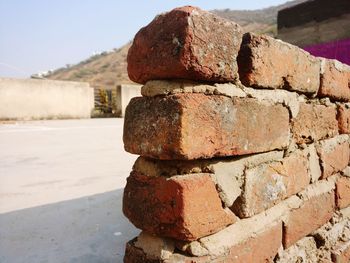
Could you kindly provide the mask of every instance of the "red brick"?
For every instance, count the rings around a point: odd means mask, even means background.
[[[340,209],[350,206],[350,177],[341,177],[337,180],[336,187],[336,199],[337,207]]]
[[[341,143],[332,145],[330,147],[327,143],[317,146],[317,151],[319,155],[321,161],[322,171],[322,179],[326,178],[346,168],[349,162],[350,149],[349,148],[349,143],[346,141]],[[334,139],[329,139],[332,140]]]
[[[338,106],[338,112],[337,116],[339,129],[339,133],[342,134],[349,134],[350,132],[350,107],[349,107],[344,104]]]
[[[271,262],[276,255],[282,243],[282,227],[280,222],[265,231],[239,244],[232,247],[228,252],[221,255],[217,255],[216,257],[210,256],[193,257],[191,256],[177,254],[173,254],[169,259],[165,260],[152,261],[141,249],[137,248],[133,245],[133,241],[131,241],[127,244],[124,262],[129,263],[144,262],[151,263],[156,262],[173,263],[177,262],[192,263],[220,263],[224,262],[237,263],[256,263]]]
[[[126,110],[124,129],[124,146],[126,151],[143,156],[159,159],[192,159],[239,155],[261,152],[284,148],[288,145],[289,129],[289,114],[287,109],[281,105],[272,105],[250,98],[236,98],[232,99],[224,96],[207,96],[203,94],[178,94],[164,97],[140,97],[132,99]]]
[[[329,193],[326,193],[313,197],[308,200],[304,201],[303,205],[296,209],[291,211],[287,219],[284,223],[284,229],[283,244],[286,249],[302,238],[319,228],[330,220],[333,214],[335,204],[334,195],[333,191]]]
[[[340,101],[350,101],[350,67],[347,66],[337,61],[325,59],[322,63],[322,68],[320,86],[318,96],[323,97],[329,97],[332,99]]]
[[[229,254],[223,258],[223,262],[239,263],[243,262],[248,263],[272,262],[273,259],[276,255],[282,243],[282,227],[280,223],[262,233],[257,234],[256,236],[249,239],[238,245],[231,248]]]
[[[242,31],[239,25],[235,23],[194,7],[187,6],[185,7],[177,8],[167,13],[159,15],[148,25],[140,30],[136,35],[127,57],[129,78],[134,81],[143,84],[149,80],[160,79],[181,79],[198,80],[214,82],[225,82],[234,81],[238,78],[236,58],[241,44]]]
[[[237,58],[238,62],[240,79],[244,85],[249,86],[263,88],[279,88],[313,94],[317,93],[319,86],[320,61],[299,48],[267,36],[260,36],[250,33],[246,33],[243,38],[241,49]]]
[[[233,208],[234,212],[241,217],[250,217],[270,208],[284,199],[299,192],[309,185],[310,181],[310,177],[308,171],[308,160],[305,152],[299,151],[285,158],[280,162],[274,162],[256,167],[246,171],[242,195],[236,201]]]
[[[144,175],[133,171],[127,180],[127,184],[124,191],[123,204],[123,212],[135,226],[149,233],[166,237],[170,237],[181,240],[194,240],[218,231],[226,226],[235,222],[236,218],[232,213],[224,210],[214,184],[209,174],[195,174],[180,176],[176,176],[168,178],[164,177],[153,177]]]
[[[294,138],[298,144],[309,143],[319,140],[332,137],[338,134],[338,123],[336,117],[336,108],[320,105],[301,103],[299,112],[296,118],[292,120],[292,132]]]

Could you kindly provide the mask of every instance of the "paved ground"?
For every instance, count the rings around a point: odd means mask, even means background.
[[[90,120],[41,121],[8,124],[0,124],[0,262],[12,263],[23,262],[30,263],[45,262],[94,263],[121,262],[126,241],[136,236],[138,232],[121,213],[122,192],[129,172],[136,157],[124,152],[122,141],[122,119],[92,119]]]

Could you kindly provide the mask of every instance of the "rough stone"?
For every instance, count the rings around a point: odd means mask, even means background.
[[[329,97],[332,99],[339,101],[350,101],[350,67],[336,60],[322,59],[321,62],[321,71],[320,88],[317,96],[324,97]]]
[[[280,160],[283,156],[283,151],[273,151],[271,152],[263,153],[247,156],[249,157],[243,157],[238,160],[234,162],[227,161],[215,162],[210,167],[213,172],[214,170],[213,179],[216,183],[219,195],[226,207],[231,207],[236,199],[241,195],[244,175],[244,170],[258,165],[270,161],[275,161]]]
[[[295,46],[289,44],[272,38],[267,36],[259,36],[252,33],[246,33],[243,37],[241,48],[237,59],[239,68],[240,81],[246,86],[256,87],[260,88],[285,89],[296,91],[309,94],[316,94],[319,88],[320,61],[313,57],[308,53]]]
[[[164,238],[157,237],[146,233],[147,232],[141,232],[136,241],[134,245],[138,248],[142,249],[144,253],[146,253],[148,258],[155,259],[169,259],[172,255],[174,251],[175,247],[174,243],[172,240]]]
[[[321,248],[324,249],[331,250],[335,248],[341,243],[345,242],[350,241],[350,222],[348,218],[343,218],[338,222],[333,222],[331,221],[312,233],[312,235],[315,239]],[[336,220],[338,219],[332,219],[334,220],[332,221]]]
[[[246,97],[245,92],[238,85],[231,83],[225,83],[205,84],[196,82],[192,82],[187,80],[151,80],[146,83],[141,89],[141,93],[143,96],[150,97],[161,95],[168,95],[182,93],[202,93],[208,95],[222,95],[230,97]]]
[[[342,175],[348,177],[350,177],[350,166],[348,166],[342,171]]]
[[[350,262],[350,241],[340,246],[332,252],[332,258],[333,262],[340,263],[346,263]]]
[[[194,242],[189,243],[186,249],[187,252],[191,255],[203,256],[208,255],[208,253],[207,249],[203,247],[201,243],[197,241],[192,241]]]
[[[319,180],[318,182],[311,184],[305,189],[297,194],[303,201],[307,201],[317,196],[334,191],[335,187],[335,184],[338,177],[339,176],[335,175],[323,180]]]
[[[312,183],[316,182],[321,177],[322,173],[320,165],[319,157],[318,157],[316,149],[314,144],[310,144],[308,147],[308,155],[309,167],[309,171]]]
[[[298,151],[278,162],[273,162],[268,164],[264,164],[254,168],[250,169],[245,172],[242,195],[234,202],[233,211],[242,218],[250,217],[263,211],[273,206],[288,197],[299,192],[309,185],[310,181],[310,176],[308,172],[308,164],[306,151]]]
[[[317,248],[316,243],[313,237],[305,237],[297,242],[297,243],[285,250],[283,250],[279,253],[277,258],[275,262],[278,263],[305,262],[309,263],[316,262],[317,262]]]
[[[258,99],[260,101],[268,101],[272,103],[277,103],[285,105],[289,110],[290,112],[291,117],[294,118],[298,115],[299,111],[299,106],[301,98],[296,92],[292,92],[284,90],[280,90],[276,89],[277,90],[259,89],[255,89],[247,87],[244,87],[243,90],[246,94],[247,96]]]
[[[322,178],[325,178],[331,175],[341,171],[347,167],[349,162],[350,149],[349,148],[348,135],[340,135],[333,138],[326,140],[321,141],[315,145],[318,153],[320,157],[322,169]]]
[[[207,96],[203,94],[177,94],[164,97],[138,97],[132,99],[126,110],[123,139],[125,150],[131,153],[158,159],[193,159],[240,155],[262,152],[286,148],[289,142],[289,110],[281,105],[274,105],[267,102],[261,102],[252,98],[230,98],[223,96]]]
[[[214,184],[209,174],[192,174],[180,176],[174,176],[170,178],[147,176],[133,171],[127,180],[127,184],[124,191],[123,204],[123,211],[126,216],[135,226],[149,233],[165,237],[169,237],[180,240],[195,240],[201,237],[214,233],[235,222],[236,218],[233,213],[228,210],[224,210]]]
[[[184,80],[153,80],[148,82],[142,87],[141,92],[142,96],[151,97],[161,95],[168,95],[182,93],[200,93],[208,95],[222,95],[230,97],[249,97],[258,99],[260,101],[268,101],[272,103],[282,104],[288,108],[292,117],[296,117],[299,111],[299,103],[301,99],[297,93],[284,90],[259,90],[232,83],[223,83],[207,84]]]
[[[178,79],[199,80],[213,82],[227,82],[234,81],[238,78],[236,58],[240,47],[242,35],[242,30],[240,26],[235,23],[195,7],[185,6],[157,16],[150,24],[140,30],[136,35],[127,56],[129,78],[135,82],[145,84],[148,80],[165,79]]]
[[[126,244],[126,248],[124,257],[123,262],[126,263],[141,263],[139,262],[146,263],[158,263],[163,261],[158,259],[153,259],[146,254],[141,248],[137,248],[134,244],[135,240],[131,240]]]
[[[336,118],[336,109],[333,107],[328,107],[324,105],[309,104],[305,103],[301,103],[299,113],[297,117],[292,120],[292,130],[293,136],[297,144],[309,143],[323,139],[329,138],[333,137],[338,134],[338,124]]]
[[[350,205],[349,207],[339,210],[339,215],[343,218],[350,219]]]

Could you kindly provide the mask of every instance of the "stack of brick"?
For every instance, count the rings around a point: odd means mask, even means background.
[[[272,38],[243,32],[239,25],[194,7],[182,7],[156,17],[152,22],[137,33],[128,55],[128,74],[133,81],[143,84],[141,97],[134,98],[127,107],[124,126],[124,143],[126,151],[140,156],[135,163],[124,190],[123,212],[134,225],[142,230],[141,234],[127,244],[124,262],[350,262],[350,189],[349,144],[350,122],[350,68],[335,61],[316,58],[294,46]]]

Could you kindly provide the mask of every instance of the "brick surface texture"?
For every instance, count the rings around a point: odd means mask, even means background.
[[[339,133],[342,134],[349,134],[350,132],[350,106],[346,106],[343,104],[344,105],[340,105],[339,104],[337,117],[338,119]]]
[[[207,96],[203,94],[179,94],[162,97],[144,97],[134,98],[127,107],[124,128],[124,145],[126,151],[144,156],[160,159],[192,159],[239,155],[261,152],[285,148],[289,140],[289,110],[281,105],[273,105],[250,98],[237,98],[233,99],[223,96]]]
[[[321,146],[319,149],[319,154],[321,162],[322,168],[322,178],[326,178],[346,168],[349,162],[349,158],[350,152],[349,144],[348,142],[344,142],[342,143],[337,145],[330,149]]]
[[[263,88],[279,88],[309,93],[316,93],[319,88],[319,74],[320,66],[316,59],[311,56],[306,52],[296,47],[267,36],[260,36],[250,33],[248,33],[243,36],[242,46],[239,53],[238,60],[239,70],[241,82],[247,86]]]
[[[342,209],[347,207],[350,206],[350,177],[342,177],[338,179],[336,185],[336,200],[338,208]]]
[[[257,167],[246,171],[244,187],[241,197],[236,200],[233,209],[238,216],[242,217],[250,217],[268,209],[286,198],[303,190],[310,183],[310,177],[308,173],[308,164],[306,155],[300,151],[290,156],[285,158],[280,162],[275,162]]]
[[[286,249],[302,238],[319,228],[330,220],[333,214],[334,210],[335,203],[334,196],[334,192],[330,192],[319,196],[316,196],[307,201],[299,208],[292,211],[288,218],[284,223],[284,231],[283,244]]]
[[[336,109],[333,107],[328,107],[323,105],[319,105],[311,104],[301,103],[299,113],[296,118],[292,122],[292,130],[294,138],[298,144],[309,143],[326,138],[330,138],[338,134],[338,124],[336,118]]]
[[[330,60],[326,60],[323,66],[325,71],[321,75],[321,83],[319,91],[319,97],[329,97],[336,100],[343,101],[350,101],[350,67],[348,67],[341,69],[341,63]]]
[[[162,177],[151,177],[134,172],[131,173],[124,191],[123,206],[123,211],[133,224],[139,228],[153,234],[170,237],[181,240],[194,240],[218,231],[226,226],[235,222],[235,216],[231,213],[227,213],[222,207],[220,198],[216,191],[214,182],[208,174],[202,174],[173,177],[169,179]]]
[[[231,21],[215,16],[213,14],[191,7],[182,7],[158,16],[147,26],[141,29],[136,35],[128,54],[128,73],[131,80],[140,83],[144,83],[149,80],[158,79],[183,79],[200,80],[216,82],[225,82],[234,81],[238,78],[236,58],[240,47],[242,34],[240,26]]]
[[[140,156],[135,163],[124,190],[123,201],[123,213],[142,233],[126,244],[124,263],[151,262],[183,262],[187,263],[232,262],[256,263],[263,262],[285,263],[294,262],[350,262],[350,67],[337,61],[315,57],[297,47],[271,37],[243,31],[236,23],[195,7],[185,6],[161,14],[136,34],[127,57],[129,77],[132,81],[143,84],[141,97],[132,98],[125,112],[123,140],[125,151]]]

